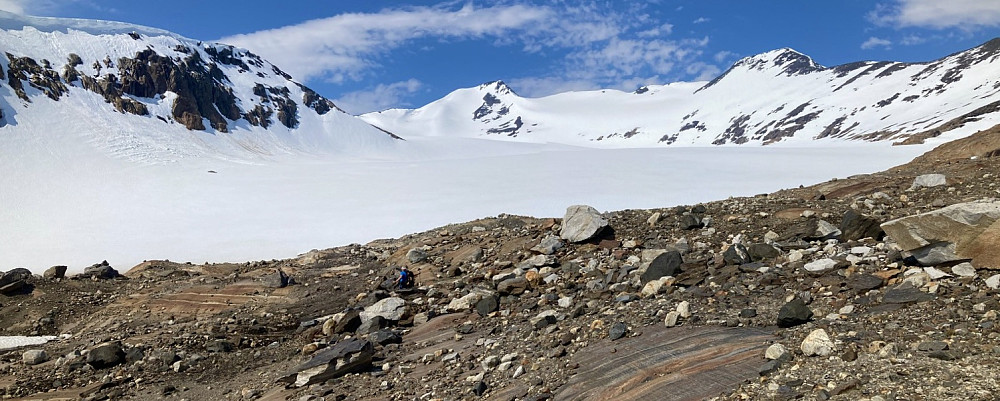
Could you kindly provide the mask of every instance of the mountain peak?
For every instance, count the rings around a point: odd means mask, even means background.
[[[808,56],[791,48],[786,47],[766,52],[741,59],[734,64],[733,68],[741,67],[747,69],[762,70],[776,68],[788,76],[805,74],[824,69],[824,67],[818,64]]]
[[[489,91],[497,95],[517,94],[503,81],[501,80],[497,80],[482,84],[477,88],[482,91]]]

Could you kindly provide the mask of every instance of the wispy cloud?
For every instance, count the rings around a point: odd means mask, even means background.
[[[888,48],[892,46],[892,42],[886,39],[875,37],[870,37],[860,45],[861,49],[869,50],[878,47]]]
[[[414,79],[388,84],[380,84],[370,90],[357,91],[345,94],[334,101],[341,108],[351,114],[360,114],[371,111],[384,110],[390,107],[404,107],[408,105],[405,102],[408,96],[420,90],[424,86],[419,80]]]
[[[280,28],[224,38],[220,41],[248,48],[274,62],[300,80],[325,80],[336,84],[370,79],[400,51],[420,52],[428,41],[480,41],[488,46],[517,48],[526,54],[544,58],[548,64],[534,77],[513,78],[507,80],[518,92],[527,95],[545,95],[567,89],[593,89],[597,87],[617,87],[659,76],[690,77],[688,65],[699,60],[708,38],[672,38],[673,26],[642,12],[641,5],[623,11],[603,3],[583,1],[569,6],[563,1],[533,2],[510,0],[495,3],[489,7],[478,7],[469,2],[460,6],[452,2],[439,5],[388,9],[373,13],[344,14]],[[712,70],[698,65],[699,72]]]
[[[953,28],[964,30],[970,30],[1000,26],[1000,2],[989,0],[951,0],[947,1],[933,0],[894,0],[890,3],[881,3],[874,11],[869,14],[869,19],[876,24],[900,27],[916,27],[940,29]]]
[[[704,17],[700,17],[691,22],[694,24],[698,24],[705,23],[711,21],[711,19],[709,18]]]

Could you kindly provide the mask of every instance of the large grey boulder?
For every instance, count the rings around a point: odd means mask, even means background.
[[[562,222],[562,226],[560,232],[560,237],[565,240],[572,242],[582,242],[592,238],[602,231],[608,225],[608,221],[602,217],[598,211],[592,207],[583,205],[576,205],[568,207]]]
[[[939,261],[971,260],[975,267],[1000,267],[1000,248],[995,245],[1000,242],[1000,201],[989,199],[957,204],[933,211],[890,221],[880,226],[903,250],[908,251],[919,259],[923,257],[927,263]],[[947,253],[954,253],[953,258]],[[950,245],[954,246],[953,252]]]
[[[308,361],[300,365],[284,376],[278,379],[278,382],[285,383],[295,387],[301,387],[323,382],[349,373],[362,372],[370,369],[374,352],[374,345],[368,340],[354,339],[340,342],[329,348],[318,352]]]
[[[913,190],[926,187],[933,187],[946,185],[946,176],[942,174],[924,174],[926,175],[921,175],[915,178],[914,181],[909,189]]]
[[[403,319],[407,312],[406,302],[402,298],[394,297],[390,297],[381,300],[366,308],[359,314],[362,322],[369,320],[376,316],[380,316],[385,319],[391,321],[398,321]]]

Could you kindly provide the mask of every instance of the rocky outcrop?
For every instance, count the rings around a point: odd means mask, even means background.
[[[1000,248],[995,247],[1000,239],[1000,201],[992,200],[977,201],[957,204],[929,212],[890,221],[881,226],[890,237],[897,242],[902,249],[910,252],[919,260],[928,265],[964,260],[970,260],[976,267],[1000,267]]]
[[[50,64],[46,59],[40,64],[30,57],[17,57],[9,53],[5,53],[8,60],[8,83],[19,98],[27,102],[32,102],[25,91],[24,81],[31,87],[41,91],[50,99],[57,100],[67,92],[67,88],[58,73],[52,69]]]
[[[619,400],[636,400],[655,399],[688,400],[707,399],[729,390],[743,380],[757,375],[759,359],[771,337],[766,331],[755,329],[738,329],[715,327],[683,328],[645,327],[642,336],[602,342],[577,353],[573,362],[581,368],[554,396],[554,400],[612,399]]]
[[[374,352],[374,348],[371,341],[358,339],[339,342],[335,345],[318,353],[310,360],[295,368],[293,372],[286,375],[277,381],[297,387],[301,387],[323,382],[350,373],[367,370],[371,365]]]

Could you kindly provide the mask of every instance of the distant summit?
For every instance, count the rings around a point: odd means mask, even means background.
[[[467,136],[531,142],[554,142],[588,146],[633,147],[676,145],[692,146],[788,143],[812,143],[816,141],[887,141],[895,143],[917,143],[940,135],[953,140],[1000,124],[1000,75],[1000,40],[996,39],[974,48],[924,63],[862,61],[831,67],[822,66],[806,55],[786,47],[741,59],[712,81],[643,86],[632,93],[610,90],[564,93],[542,98],[522,98],[498,81],[458,91],[418,109],[366,114],[363,119],[402,136]],[[442,119],[450,122],[446,131],[440,130]]]
[[[333,102],[296,81],[277,66],[247,50],[227,45],[195,41],[158,29],[108,21],[28,17],[0,12],[0,79],[0,127],[5,130],[28,131],[36,122],[56,115],[71,116],[72,131],[118,155],[152,161],[170,160],[183,155],[212,155],[221,152],[231,157],[258,157],[291,151],[307,153],[341,151],[349,144],[365,143],[376,147],[393,140],[392,136],[341,111]],[[178,139],[177,134],[186,131],[200,131],[206,136]],[[52,135],[47,132],[30,132],[30,135]],[[169,138],[155,138],[165,133]]]

